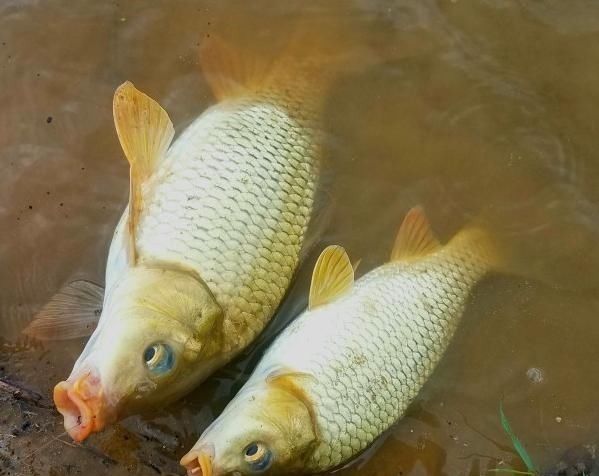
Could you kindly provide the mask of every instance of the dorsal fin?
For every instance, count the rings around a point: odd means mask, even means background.
[[[255,93],[266,86],[271,66],[268,62],[240,52],[236,50],[223,40],[214,36],[212,36],[201,44],[199,53],[200,57],[200,63],[206,79],[215,97],[220,101],[244,95]]]
[[[391,254],[391,261],[403,261],[422,257],[434,252],[441,246],[439,242],[433,234],[425,214],[421,207],[413,207],[406,215],[397,235]]]
[[[309,309],[325,304],[333,300],[351,288],[354,281],[354,271],[348,256],[344,249],[340,246],[335,245],[326,247],[320,255],[317,261],[313,272],[309,296]]]
[[[165,110],[155,101],[135,88],[131,82],[125,82],[115,90],[113,102],[113,112],[115,125],[121,146],[130,165],[130,190],[128,223],[129,239],[129,251],[128,256],[130,264],[135,264],[137,260],[137,254],[135,242],[136,228],[143,205],[142,198],[142,184],[150,178],[159,159],[165,155],[174,135],[173,125]]]

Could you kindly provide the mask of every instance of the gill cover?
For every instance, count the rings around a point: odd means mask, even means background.
[[[168,343],[160,339],[164,333],[184,341],[186,360],[193,360],[199,352],[205,356],[211,353],[211,349],[218,350],[221,340],[221,335],[224,313],[208,286],[194,270],[183,266],[160,262],[139,264],[127,270],[126,274],[117,282],[105,302],[104,311],[113,323],[134,319],[139,322],[139,330],[146,333],[149,340],[140,355],[149,371],[157,373],[172,366],[173,350]],[[142,321],[148,321],[147,327]]]

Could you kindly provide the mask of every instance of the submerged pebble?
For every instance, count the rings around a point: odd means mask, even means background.
[[[532,367],[527,370],[526,374],[529,380],[533,383],[538,384],[543,382],[544,380],[544,373],[542,369],[534,367]]]

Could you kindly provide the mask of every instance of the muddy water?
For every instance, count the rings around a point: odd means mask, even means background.
[[[549,472],[570,448],[593,450],[598,441],[599,348],[599,249],[595,246],[599,233],[599,5],[585,0],[556,1],[405,1],[349,0],[332,9],[330,2],[154,1],[121,2],[4,0],[0,5],[0,289],[0,378],[36,393],[15,398],[0,389],[0,474],[179,474],[178,459],[239,388],[269,339],[304,306],[313,256],[307,259],[271,327],[255,346],[182,401],[151,414],[131,418],[77,447],[62,435],[62,423],[50,406],[51,387],[68,373],[84,341],[37,347],[18,336],[23,324],[64,282],[81,277],[102,283],[107,248],[115,224],[128,196],[128,171],[112,126],[111,103],[114,87],[128,79],[160,101],[170,113],[178,132],[214,100],[197,63],[197,46],[207,35],[225,32],[247,45],[281,42],[304,8],[326,15],[354,15],[358,25],[346,44],[358,52],[354,66],[340,77],[327,100],[324,120],[327,132],[327,208],[333,210],[321,243],[344,243],[352,257],[362,257],[361,273],[384,261],[404,212],[416,203],[424,205],[437,232],[445,240],[472,217],[485,221],[511,250],[510,274],[492,276],[475,289],[462,326],[443,361],[404,419],[368,451],[340,473],[351,475],[479,475],[504,463],[523,469],[499,424],[498,407],[501,399],[513,426],[540,468]]]

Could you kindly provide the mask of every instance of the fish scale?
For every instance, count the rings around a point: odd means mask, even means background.
[[[293,106],[283,106],[286,98],[266,96],[221,102],[208,110],[188,127],[171,147],[152,186],[148,187],[147,208],[143,213],[137,231],[137,245],[144,259],[180,263],[197,271],[224,309],[225,328],[234,324],[236,332],[226,332],[226,351],[235,351],[243,347],[261,331],[285,293],[298,263],[300,251],[312,211],[319,167],[319,138],[313,112],[299,118]],[[124,218],[118,228],[123,229],[126,225]]]
[[[260,387],[274,367],[311,375],[315,378],[302,380],[301,386],[313,408],[319,433],[317,444],[306,460],[305,470],[317,471],[337,466],[362,451],[401,417],[431,374],[447,347],[458,324],[471,289],[489,268],[486,259],[464,248],[464,240],[457,240],[437,253],[412,263],[391,262],[370,272],[357,281],[351,291],[332,303],[307,311],[284,331],[267,352],[247,384],[248,389]]]
[[[65,419],[66,431],[78,442],[125,415],[178,399],[245,348],[266,326],[291,284],[313,211],[315,194],[320,171],[321,121],[325,93],[340,70],[322,55],[322,41],[306,43],[303,32],[300,40],[290,41],[287,60],[271,62],[243,54],[215,38],[202,45],[200,58],[207,81],[218,102],[186,127],[174,142],[175,129],[166,111],[155,101],[126,81],[116,89],[113,99],[113,112],[117,136],[130,167],[129,202],[113,234],[106,269],[106,283],[101,316],[91,316],[81,288],[69,283],[60,290],[56,299],[68,298],[61,308],[52,305],[30,328],[64,328],[72,335],[71,321],[61,309],[69,307],[78,311],[79,335],[93,333],[67,378],[54,387],[54,402]]]

